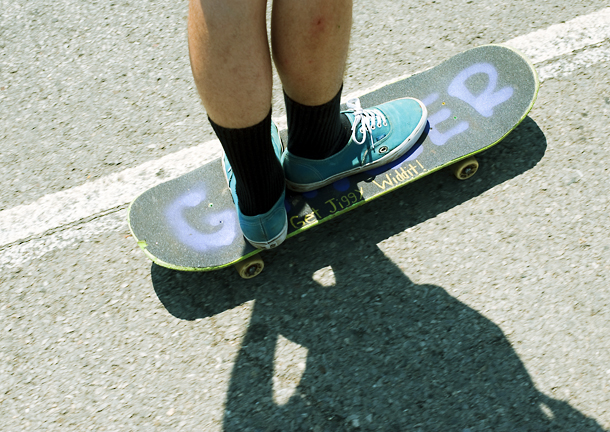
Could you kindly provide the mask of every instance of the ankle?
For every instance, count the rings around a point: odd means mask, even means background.
[[[303,158],[319,160],[329,157],[343,149],[349,141],[351,134],[351,126],[348,119],[340,113],[341,88],[335,97],[325,104],[316,106],[309,106],[301,104],[291,99],[288,95],[284,93],[287,115],[288,127],[288,148],[290,153]]]
[[[271,112],[263,121],[251,127],[236,129],[225,128],[215,124],[210,118],[210,122],[222,145],[235,177],[235,189],[238,199],[240,209],[244,215],[253,216],[266,213],[275,205],[285,188],[285,183],[283,170],[272,142],[271,129]]]

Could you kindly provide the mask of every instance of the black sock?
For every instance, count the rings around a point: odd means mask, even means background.
[[[284,93],[286,107],[288,127],[288,148],[290,153],[303,158],[319,160],[324,159],[337,153],[347,145],[351,136],[351,125],[347,117],[340,113],[341,88],[339,92],[331,101],[319,106],[309,106],[303,105],[291,99]]]
[[[271,138],[271,113],[261,122],[253,126],[241,129],[231,129],[222,127],[209,120],[221,143],[229,161],[236,178],[236,190],[239,201],[240,209],[244,215],[253,216],[265,213],[270,210],[277,201],[285,187],[283,170],[273,148]]]

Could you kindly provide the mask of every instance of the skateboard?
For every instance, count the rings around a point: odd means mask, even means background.
[[[486,45],[463,52],[426,71],[398,80],[360,96],[361,105],[365,108],[406,96],[418,98],[427,106],[428,124],[419,141],[401,158],[388,164],[338,181],[321,189],[305,193],[287,191],[285,203],[288,214],[288,238],[296,235],[443,168],[450,166],[458,179],[468,179],[478,170],[478,163],[472,156],[497,144],[523,121],[533,106],[539,89],[539,80],[533,65],[520,53],[507,46],[499,45]],[[210,271],[234,265],[242,277],[250,278],[259,274],[264,266],[258,250],[251,246],[241,234],[234,205],[219,158],[189,173],[151,188],[133,201],[128,209],[128,220],[132,235],[146,255],[157,265],[183,271]],[[280,134],[286,138],[286,130]]]

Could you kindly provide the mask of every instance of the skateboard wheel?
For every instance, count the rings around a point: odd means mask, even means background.
[[[452,165],[452,171],[456,178],[460,180],[465,180],[473,176],[477,172],[479,165],[478,161],[472,156]]]
[[[262,272],[264,266],[264,262],[260,256],[257,255],[246,259],[234,265],[235,268],[241,277],[245,279],[249,279],[253,278]]]

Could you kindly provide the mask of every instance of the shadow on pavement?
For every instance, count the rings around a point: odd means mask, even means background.
[[[461,183],[441,171],[348,214],[287,242],[278,250],[265,253],[268,268],[254,280],[244,281],[231,269],[208,273],[182,273],[152,265],[153,286],[164,307],[177,318],[188,320],[212,316],[255,299],[250,324],[235,364],[227,396],[224,429],[228,431],[341,431],[345,430],[380,431],[535,431],[558,430],[603,431],[599,425],[565,403],[548,397],[535,388],[525,368],[499,327],[471,308],[449,295],[441,286],[415,284],[381,252],[375,243],[427,220],[533,168],[545,153],[546,139],[535,123],[528,118],[503,142],[479,157],[482,166],[476,178]],[[279,335],[306,349],[306,366],[294,392],[283,405],[274,402],[274,361]],[[324,287],[311,277],[319,269],[331,266],[336,283]]]

